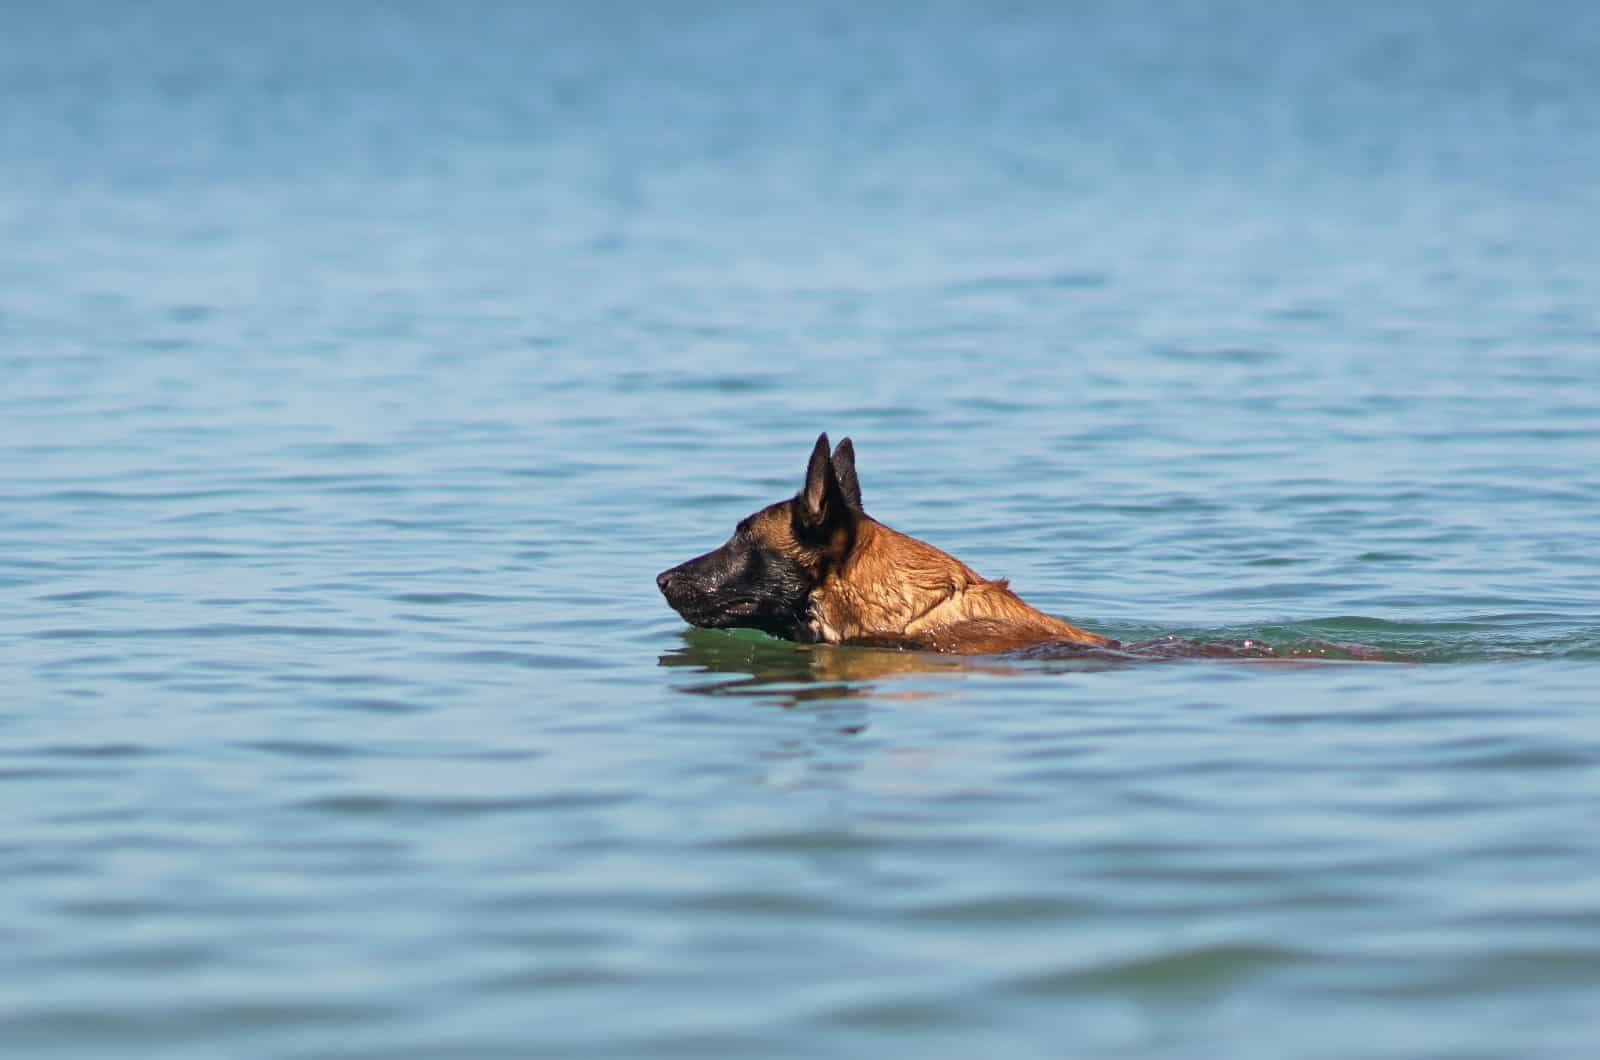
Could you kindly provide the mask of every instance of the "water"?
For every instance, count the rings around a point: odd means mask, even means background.
[[[13,8],[0,15],[0,369],[0,1052],[7,1056],[317,1057],[618,1056],[1583,1057],[1600,1041],[1600,569],[1594,529],[1600,516],[1600,16],[1587,4],[1160,5],[817,7],[165,4]],[[855,438],[868,511],[1014,584],[1028,601],[1110,635],[1355,641],[1422,660],[1408,666],[925,660],[686,630],[655,592],[654,572],[720,543],[741,515],[796,490],[817,431]]]

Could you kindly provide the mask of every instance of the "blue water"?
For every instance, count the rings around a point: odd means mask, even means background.
[[[4,1057],[878,1056],[883,1057],[1590,1057],[1600,1026],[1600,6],[1574,3],[906,5],[189,4],[9,5],[0,15],[0,1028]],[[720,543],[743,514],[796,490],[818,431],[854,437],[868,511],[1012,583],[1030,602],[1111,636],[1356,642],[1419,661],[1394,665],[928,659],[686,629],[655,592],[654,573]]]

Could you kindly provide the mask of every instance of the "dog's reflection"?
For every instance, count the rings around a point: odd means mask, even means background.
[[[1048,643],[1000,655],[981,656],[944,654],[855,645],[805,645],[746,630],[711,630],[694,628],[681,632],[682,646],[659,656],[659,666],[691,668],[715,678],[681,687],[683,691],[702,695],[755,697],[786,706],[846,699],[921,699],[940,694],[923,682],[913,687],[897,685],[896,679],[920,676],[973,674],[996,675],[1075,673],[1118,670],[1133,666],[1184,660],[1279,666],[1326,665],[1352,661],[1399,660],[1400,656],[1357,645],[1303,639],[1276,649],[1253,639],[1191,639],[1167,637],[1137,642],[1116,650],[1071,643]]]
[[[750,696],[795,706],[814,701],[867,698],[886,699],[918,699],[938,694],[927,689],[894,689],[891,679],[922,675],[980,673],[1001,675],[1019,672],[1002,660],[847,646],[797,644],[750,631],[689,629],[680,633],[683,645],[659,656],[660,666],[691,668],[716,678],[682,687],[682,691],[709,696]]]

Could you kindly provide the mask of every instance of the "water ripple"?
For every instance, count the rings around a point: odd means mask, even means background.
[[[1089,5],[660,5],[208,4],[147,3],[8,6],[0,46],[0,948],[0,1053],[7,1057],[1150,1057],[1584,1057],[1600,1039],[1599,507],[1600,5],[1229,5]],[[1137,650],[967,659],[785,643],[748,632],[689,630],[660,600],[654,573],[723,542],[745,514],[797,492],[820,430],[854,437],[867,511]]]

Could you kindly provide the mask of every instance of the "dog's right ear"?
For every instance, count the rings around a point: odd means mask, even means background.
[[[809,461],[805,484],[796,500],[796,509],[800,522],[810,530],[820,531],[845,524],[852,508],[841,485],[831,458],[828,436],[824,433],[818,437]]]
[[[848,507],[858,513],[863,513],[860,487],[855,466],[855,455],[851,438],[845,437],[834,449],[831,460],[835,474]]]

